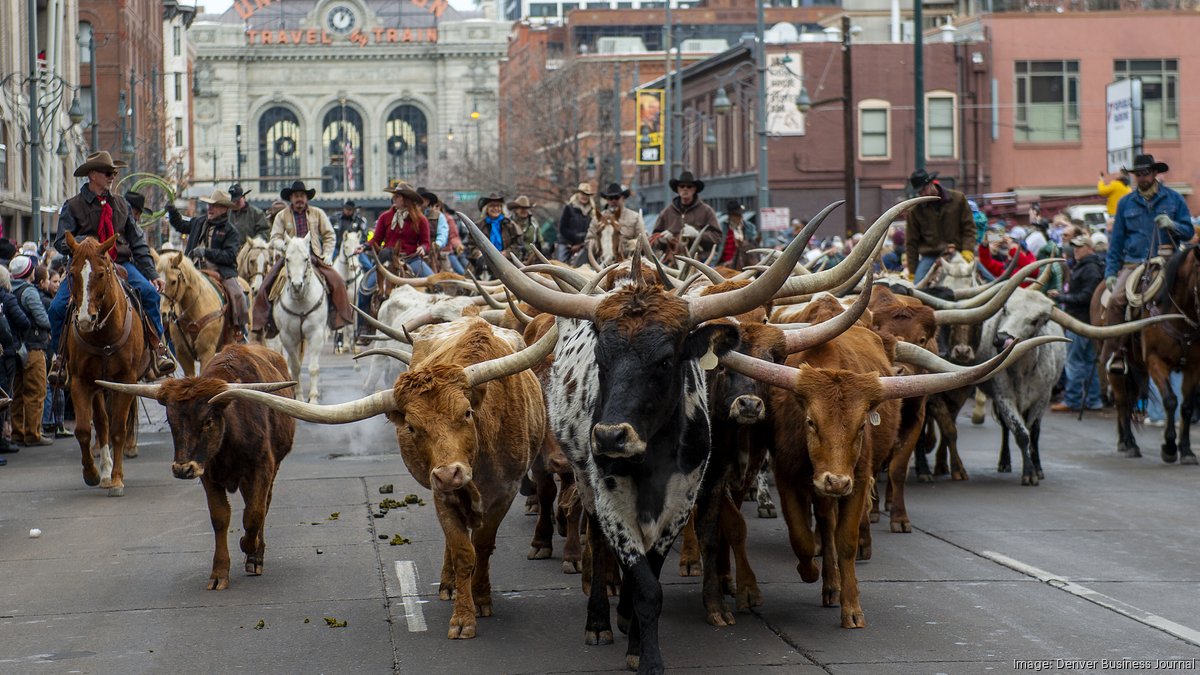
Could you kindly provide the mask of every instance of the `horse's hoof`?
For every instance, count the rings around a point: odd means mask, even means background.
[[[549,559],[552,555],[552,546],[535,546],[537,545],[531,547],[527,555],[527,560],[536,560]]]
[[[1190,453],[1181,455],[1180,460],[1180,465],[1197,465],[1198,463],[1196,455]]]
[[[100,478],[99,473],[95,471],[89,472],[85,469],[83,473],[83,477],[86,485],[92,488],[100,484]]]
[[[1140,449],[1136,447],[1132,447],[1125,450],[1125,457],[1130,458],[1141,458],[1142,456]]]
[[[605,630],[597,631],[589,630],[585,632],[585,645],[605,645],[612,644],[614,639],[612,630]]]
[[[917,474],[918,482],[927,483],[934,483],[934,476],[930,474],[924,474]]]
[[[1038,486],[1038,479],[1036,475],[1032,474],[1022,475],[1021,484],[1024,486]]]
[[[893,533],[911,533],[912,530],[910,522],[906,521],[892,521],[890,524],[890,528]]]
[[[139,456],[139,450],[136,445],[130,448],[126,448],[123,452],[124,457],[130,459],[135,458]]]
[[[999,464],[996,472],[1003,473],[1011,473],[1012,469],[1011,464]]]
[[[580,574],[582,570],[579,561],[564,560],[562,563],[562,572],[565,574]]]
[[[766,504],[758,506],[758,518],[771,519],[777,518],[777,512],[774,504]]]
[[[104,489],[108,489],[113,487],[113,483],[111,478],[101,478],[99,481],[99,486]]]
[[[123,486],[116,486],[109,488],[108,493],[108,497],[123,497],[125,492]]]

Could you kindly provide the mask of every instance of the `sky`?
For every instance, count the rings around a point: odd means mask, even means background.
[[[195,4],[204,8],[205,12],[210,13],[220,13],[225,11],[233,4],[233,0],[195,0]],[[457,9],[471,9],[474,5],[474,0],[450,0],[449,4]]]

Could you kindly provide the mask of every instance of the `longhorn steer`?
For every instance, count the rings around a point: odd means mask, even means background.
[[[103,387],[156,400],[164,406],[176,453],[171,468],[176,478],[188,480],[200,478],[205,490],[215,539],[215,550],[208,589],[221,590],[228,588],[230,561],[227,536],[232,512],[226,493],[241,492],[245,505],[240,549],[246,554],[245,572],[253,577],[263,573],[265,546],[263,533],[274,481],[281,461],[292,449],[295,426],[293,418],[275,411],[265,411],[253,403],[213,400],[225,391],[253,391],[269,398],[293,397],[296,382],[288,380],[288,366],[281,355],[262,346],[234,344],[228,346],[212,358],[198,376],[167,380],[161,384],[127,384],[97,381]]]
[[[558,333],[552,330],[534,346],[514,354],[507,342],[495,336],[490,325],[478,318],[457,321],[462,330],[457,336],[447,336],[437,347],[420,340],[414,347],[411,369],[397,377],[394,387],[353,402],[329,406],[313,405],[245,391],[230,391],[220,396],[249,398],[307,421],[330,424],[349,423],[384,413],[395,426],[402,459],[415,480],[433,492],[436,512],[447,540],[438,597],[455,602],[447,636],[452,640],[475,637],[477,616],[492,616],[492,604],[489,563],[494,548],[497,529],[512,503],[520,480],[546,434],[546,413],[537,379],[525,370],[542,359],[553,347]]]

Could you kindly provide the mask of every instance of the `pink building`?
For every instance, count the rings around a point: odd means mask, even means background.
[[[1020,203],[1057,196],[1085,195],[1093,192],[1098,173],[1106,169],[1106,85],[1123,76],[1143,79],[1145,150],[1172,167],[1163,180],[1186,196],[1193,215],[1200,211],[1195,189],[1200,182],[1200,102],[1200,13],[1177,11],[1140,11],[1134,12],[999,13],[980,17],[989,45],[995,96],[989,183],[992,191],[1017,191]]]

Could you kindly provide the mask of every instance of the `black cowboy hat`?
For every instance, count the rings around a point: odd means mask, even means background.
[[[698,179],[689,171],[685,171],[680,174],[678,179],[672,178],[669,182],[669,186],[673,192],[678,192],[678,187],[682,185],[686,186],[690,185],[695,187],[697,193],[703,192],[704,187],[704,182]]]
[[[939,172],[928,173],[925,169],[917,169],[909,176],[909,183],[912,189],[918,191],[933,181],[939,176]]]
[[[743,214],[745,210],[744,206],[736,200],[729,200],[726,205],[726,214]]]
[[[1133,166],[1126,170],[1130,172],[1135,172],[1143,170],[1149,170],[1158,173],[1164,173],[1169,171],[1169,166],[1164,162],[1156,162],[1153,155],[1149,154],[1145,154],[1135,156]]]
[[[432,206],[440,203],[439,196],[423,187],[418,187],[417,192],[426,203],[427,205]]]
[[[610,198],[619,197],[628,198],[631,194],[628,188],[614,182],[609,184],[604,190],[600,192],[600,196],[604,198]]]
[[[505,200],[505,197],[494,192],[493,192],[488,195],[478,198],[477,205],[478,210],[482,212],[489,203],[497,202],[503,204]]]
[[[234,183],[229,187],[228,193],[232,201],[236,202],[239,199],[251,193],[254,190],[246,190],[238,183]]]
[[[124,195],[131,208],[137,211],[141,212],[145,210],[145,196],[135,191],[129,191]]]
[[[310,200],[314,198],[316,193],[316,189],[307,189],[305,183],[298,180],[293,182],[290,188],[283,189],[280,193],[281,198],[285,201],[289,201],[293,193],[298,192],[304,192]]]
[[[356,203],[352,200],[345,200],[342,206],[344,208],[356,208]]]

